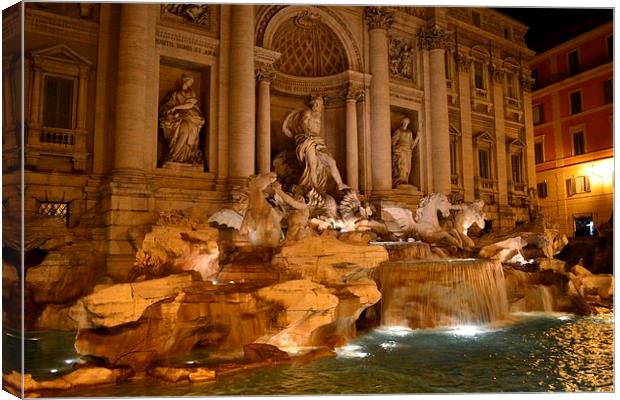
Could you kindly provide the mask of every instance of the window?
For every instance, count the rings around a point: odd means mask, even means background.
[[[539,198],[547,198],[547,183],[545,182],[540,182],[542,183],[537,183],[537,194]]]
[[[523,181],[522,166],[522,161],[521,163],[522,158],[520,154],[513,154],[511,156],[512,178],[513,183],[522,183]]]
[[[70,217],[69,209],[70,203],[66,202],[58,202],[42,201],[36,200],[37,204],[37,214],[43,215],[57,217],[64,221],[68,227],[69,221],[69,215]]]
[[[452,138],[451,136],[450,145],[450,171],[451,175],[458,175],[458,170],[457,166],[458,158],[458,153],[457,149],[458,147],[457,142],[457,138],[456,137]]]
[[[585,153],[585,144],[584,135],[583,131],[577,131],[572,134],[573,151],[573,155],[580,155]]]
[[[609,104],[613,102],[613,79],[609,79],[604,82],[604,102],[605,104]]]
[[[588,176],[575,176],[577,177],[570,178],[566,180],[566,191],[568,197],[578,194],[583,193],[590,192],[590,184]]]
[[[571,115],[577,114],[581,112],[582,112],[582,105],[581,92],[577,91],[575,92],[570,93],[570,105]]]
[[[515,77],[514,73],[510,72],[505,73],[506,85],[506,96],[510,98],[516,98],[515,83]]]
[[[544,162],[544,152],[543,143],[541,142],[536,142],[534,146],[535,154],[535,164],[539,164]]]
[[[544,123],[544,106],[542,103],[534,106],[532,110],[533,112],[533,121],[534,125],[538,125]]]
[[[491,179],[490,166],[490,153],[488,149],[478,149],[479,172],[479,177],[486,179]]]
[[[505,39],[511,40],[512,38],[512,31],[511,27],[504,27],[503,30],[503,35]]]
[[[613,61],[613,36],[611,35],[607,37],[607,41],[608,59],[609,61]]]
[[[74,81],[71,79],[62,78],[54,76],[46,76],[44,86],[43,111],[43,125],[48,127],[68,129],[72,129],[73,99],[73,91]]]
[[[480,13],[476,11],[472,11],[472,21],[473,25],[478,26],[476,27],[481,27],[481,17]]]
[[[473,66],[474,64],[474,82],[475,88],[479,89],[483,89],[485,88],[484,83],[484,76],[483,63],[480,61],[474,61]]]
[[[578,50],[574,50],[568,53],[568,71],[570,76],[577,75],[580,71],[579,55]]]
[[[574,231],[575,237],[591,237],[595,235],[596,228],[595,228],[593,219],[591,213],[587,214],[582,214],[574,217]]]

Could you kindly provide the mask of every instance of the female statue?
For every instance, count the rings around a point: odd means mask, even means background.
[[[413,138],[413,132],[407,127],[410,123],[410,119],[406,117],[401,120],[400,126],[394,132],[392,137],[393,185],[409,184],[409,177],[411,170],[411,163],[413,150],[417,145],[420,137]]]
[[[160,108],[159,113],[160,126],[163,131],[164,137],[168,144],[168,152],[165,157],[165,161],[184,163],[190,163],[196,165],[200,165],[204,162],[202,152],[199,147],[200,138],[199,133],[205,121],[201,111],[198,106],[198,101],[195,93],[192,88],[194,81],[191,76],[183,74],[181,80],[181,88],[170,93]]]

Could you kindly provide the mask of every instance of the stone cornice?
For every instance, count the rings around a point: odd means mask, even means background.
[[[436,25],[421,29],[418,35],[418,45],[421,50],[425,50],[444,49],[450,48],[452,44],[451,40],[452,36],[451,32],[445,30]]]
[[[25,31],[45,34],[65,39],[69,38],[73,40],[93,44],[97,43],[99,24],[96,22],[75,18],[60,15],[38,10],[27,8],[25,15]]]
[[[166,49],[177,50],[203,56],[209,56],[213,57],[217,56],[219,48],[219,41],[210,37],[203,35],[199,35],[195,33],[176,29],[165,25],[158,25],[156,29],[156,44],[159,49]]]
[[[272,88],[277,91],[284,93],[296,95],[306,95],[309,93],[323,93],[327,95],[331,98],[342,98],[343,89],[347,83],[351,83],[356,86],[365,87],[364,82],[370,82],[369,75],[350,70],[338,74],[326,77],[315,77],[301,78],[278,72],[277,78],[272,84]]]
[[[369,30],[378,29],[389,29],[393,22],[393,12],[383,7],[370,6],[365,9],[364,15],[366,20],[368,24]]]

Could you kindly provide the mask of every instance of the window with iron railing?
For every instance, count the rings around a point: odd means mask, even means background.
[[[49,75],[45,77],[43,105],[43,126],[53,128],[73,129],[73,111],[74,83],[73,79],[68,79]]]
[[[64,221],[67,227],[69,223],[70,211],[70,202],[46,201],[36,200],[37,204],[37,213],[41,215],[49,216],[53,217],[57,217]]]

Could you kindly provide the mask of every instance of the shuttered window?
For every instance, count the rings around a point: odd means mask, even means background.
[[[43,123],[45,127],[61,128],[66,129],[72,129],[73,111],[73,90],[74,80],[51,76],[45,76],[44,92],[43,113]]]

